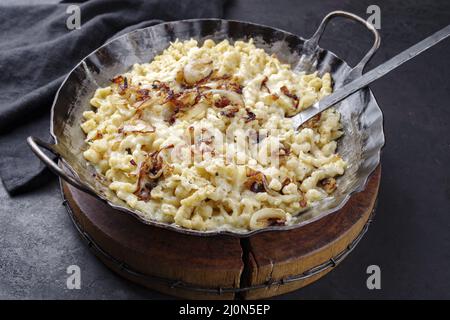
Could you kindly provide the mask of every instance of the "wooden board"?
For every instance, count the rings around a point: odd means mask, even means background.
[[[184,282],[190,286],[214,289],[260,285],[300,274],[333,258],[345,249],[360,233],[370,216],[377,196],[381,173],[379,167],[371,177],[365,190],[352,196],[343,209],[320,220],[295,230],[279,232],[268,232],[255,235],[249,238],[241,239],[228,236],[200,237],[186,235],[142,224],[131,216],[113,209],[102,202],[62,182],[63,193],[71,215],[84,235],[90,239],[95,254],[110,268],[124,277],[152,289],[178,297],[194,299],[250,299],[265,298],[295,290],[317,280],[332,269],[326,270],[310,278],[282,285],[272,285],[265,288],[246,291],[235,294],[226,290],[218,295],[219,291],[205,292],[180,287],[159,278]]]

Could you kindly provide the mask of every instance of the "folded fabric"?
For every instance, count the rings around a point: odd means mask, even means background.
[[[63,3],[52,5],[12,6],[0,6],[0,81],[0,176],[7,191],[12,195],[31,189],[45,182],[49,175],[45,173],[44,167],[32,153],[26,144],[26,136],[33,135],[49,140],[49,111],[57,89],[69,71],[84,57],[108,40],[126,32],[156,24],[160,22],[193,18],[221,17],[225,0],[206,1],[202,0],[123,0],[119,1],[103,0],[92,0],[77,4],[80,14],[80,29],[68,27],[67,21],[72,22],[73,10],[67,10],[71,4]]]

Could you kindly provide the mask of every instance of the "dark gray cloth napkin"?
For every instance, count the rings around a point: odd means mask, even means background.
[[[57,89],[68,72],[84,57],[108,40],[126,32],[153,25],[165,21],[195,18],[221,17],[225,0],[125,0],[121,1],[101,0],[92,0],[76,4],[80,7],[81,29],[68,30],[66,22],[72,12],[66,13],[69,4],[18,6],[0,6],[0,176],[7,191],[12,195],[40,186],[50,177],[41,163],[32,153],[26,144],[26,137],[32,135],[49,140],[49,111]]]

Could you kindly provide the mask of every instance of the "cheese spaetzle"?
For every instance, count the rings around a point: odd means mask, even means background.
[[[332,194],[336,187],[335,177],[344,174],[346,163],[336,152],[336,140],[342,135],[339,112],[331,108],[310,120],[297,131],[293,130],[289,117],[309,107],[316,101],[332,92],[332,80],[329,72],[323,75],[294,73],[289,65],[281,63],[277,58],[256,47],[251,40],[247,42],[237,41],[233,44],[226,40],[219,43],[207,39],[201,46],[194,40],[174,42],[150,63],[135,64],[130,71],[114,78],[109,86],[97,89],[91,101],[93,110],[83,113],[85,120],[80,126],[86,134],[87,148],[83,156],[107,179],[110,189],[145,218],[176,224],[189,229],[206,230],[230,228],[255,229],[271,225],[288,225],[292,216],[300,213],[316,202]]]

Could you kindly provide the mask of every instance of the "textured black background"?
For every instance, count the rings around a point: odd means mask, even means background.
[[[367,234],[352,254],[326,277],[303,289],[278,298],[344,299],[417,298],[450,298],[450,94],[448,78],[450,69],[450,38],[374,83],[371,87],[385,115],[386,144],[382,156],[382,178],[377,215]],[[55,182],[36,193],[11,199],[0,189],[0,221],[5,230],[0,241],[0,249],[5,253],[0,261],[0,298],[164,298],[164,296],[141,288],[118,278],[98,262],[81,242],[71,227],[57,194],[57,186]],[[270,25],[307,37],[311,35],[323,16],[330,11],[341,8],[365,17],[367,7],[372,4],[380,5],[382,45],[369,67],[377,65],[450,23],[450,1],[433,1],[348,1],[232,0],[226,10],[226,18],[244,20]],[[360,26],[337,21],[329,27],[321,45],[354,64],[370,46],[371,36]],[[70,291],[65,289],[65,268],[70,264],[79,264],[83,272],[82,289]],[[373,264],[380,265],[382,290],[368,290],[366,286],[366,267]],[[15,221],[4,217],[15,215]]]

